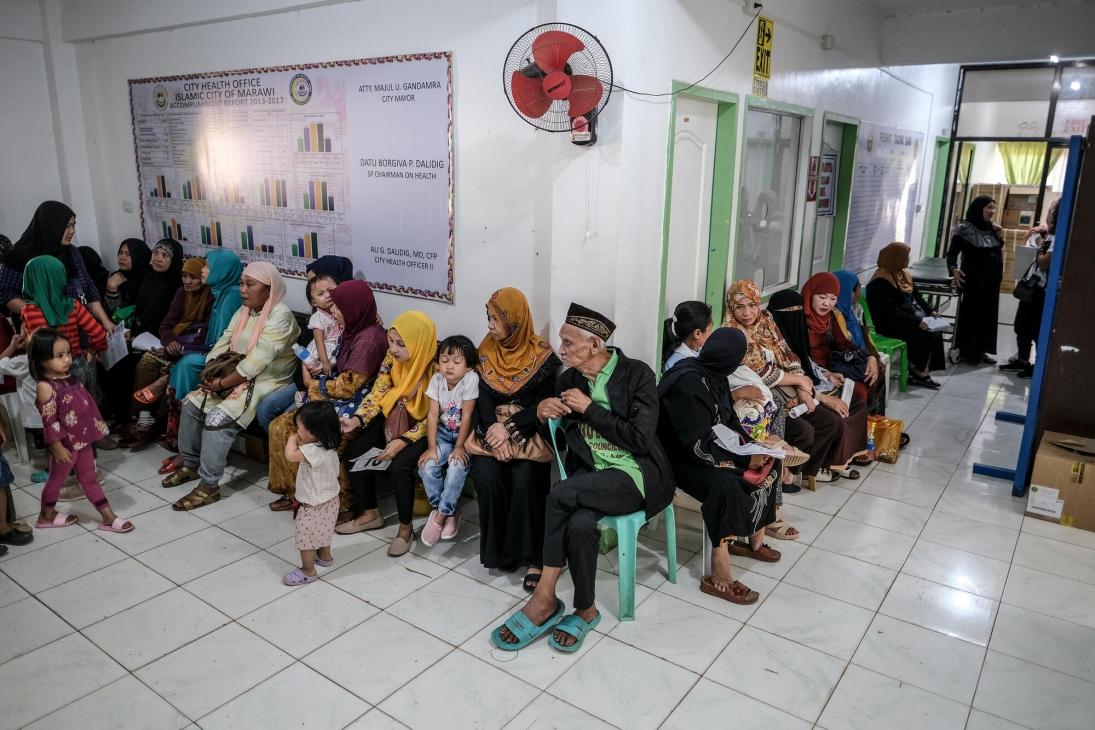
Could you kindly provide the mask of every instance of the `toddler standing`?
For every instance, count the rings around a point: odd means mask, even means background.
[[[69,473],[75,468],[77,478],[90,502],[101,514],[103,521],[98,529],[110,532],[126,533],[134,529],[132,523],[116,515],[111,508],[96,475],[93,444],[108,436],[109,430],[94,401],[82,383],[70,373],[73,361],[69,341],[55,330],[44,326],[32,334],[28,353],[30,372],[37,382],[36,404],[43,421],[45,441],[51,452],[49,474],[42,492],[40,513],[36,528],[57,528],[71,526],[79,520],[77,516],[58,512],[55,507],[60,490]]]
[[[433,509],[421,533],[421,541],[427,546],[433,546],[439,539],[451,540],[458,531],[459,513],[457,505],[470,464],[464,445],[470,431],[472,414],[478,394],[479,377],[473,368],[478,359],[476,348],[469,338],[458,334],[445,339],[438,346],[438,371],[431,379],[427,389],[429,404],[427,419],[428,448],[418,460],[419,472],[429,501]]]
[[[308,327],[313,332],[313,340],[308,347],[310,358],[303,363],[315,375],[321,374],[330,375],[332,370],[332,361],[335,357],[339,342],[344,329],[342,317],[332,299],[331,292],[338,284],[334,277],[327,275],[319,275],[309,280],[306,286],[307,296],[315,311],[309,320]]]
[[[294,419],[296,432],[288,438],[285,448],[285,456],[288,461],[299,464],[295,488],[295,499],[299,504],[295,513],[295,544],[301,555],[301,567],[291,571],[283,577],[283,584],[291,586],[300,586],[318,580],[316,565],[327,568],[334,563],[330,548],[339,510],[339,486],[338,479],[340,467],[338,449],[341,439],[341,425],[334,405],[328,401],[309,401],[296,411]]]

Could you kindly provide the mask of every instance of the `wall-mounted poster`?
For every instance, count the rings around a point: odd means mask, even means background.
[[[129,87],[144,236],[150,242],[167,236],[181,241],[189,255],[201,255],[216,247],[233,248],[244,261],[267,260],[288,276],[303,277],[307,263],[327,253],[348,256],[375,290],[452,302],[454,268],[452,53],[440,52],[402,56],[131,80]]]
[[[834,216],[835,207],[837,154],[833,153],[823,153],[820,157],[820,167],[817,179],[817,216]]]
[[[882,247],[894,241],[910,242],[916,210],[921,151],[924,137],[923,133],[863,122],[860,126],[855,159],[844,267],[856,272],[873,266]]]

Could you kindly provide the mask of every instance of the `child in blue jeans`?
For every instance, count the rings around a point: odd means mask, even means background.
[[[459,512],[457,505],[470,464],[464,444],[470,432],[472,414],[478,394],[479,378],[473,367],[478,360],[476,348],[468,337],[457,335],[446,338],[438,346],[438,371],[429,382],[426,394],[430,400],[427,421],[428,448],[418,461],[419,472],[430,504],[434,507],[419,538],[427,546],[432,546],[440,540],[451,540],[458,531]]]

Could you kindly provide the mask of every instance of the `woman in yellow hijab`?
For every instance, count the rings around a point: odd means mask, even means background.
[[[423,312],[409,311],[397,316],[387,333],[389,348],[372,389],[354,415],[343,419],[343,432],[355,434],[341,456],[344,462],[351,462],[372,449],[383,450],[373,458],[374,463],[390,462],[387,471],[396,495],[399,530],[389,547],[388,556],[397,557],[409,551],[414,541],[412,522],[417,461],[426,449],[427,386],[436,369],[437,336],[435,324]],[[383,528],[385,522],[378,509],[375,481],[376,470],[350,472],[352,517],[335,528],[342,535]]]

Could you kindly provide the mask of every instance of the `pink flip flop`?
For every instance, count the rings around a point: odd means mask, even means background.
[[[97,529],[108,532],[119,533],[127,533],[134,530],[134,525],[123,517],[117,517],[109,526],[105,523],[100,524]]]
[[[62,528],[77,524],[79,516],[66,513],[57,512],[53,520],[50,522],[37,521],[35,527],[39,529],[43,529]]]

